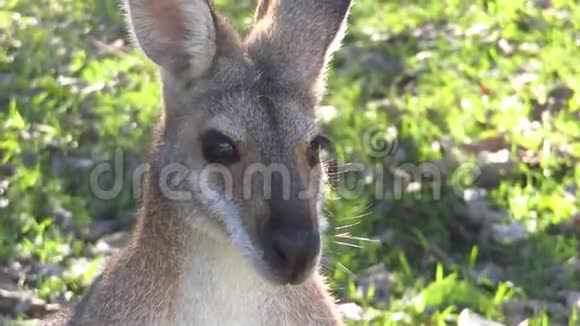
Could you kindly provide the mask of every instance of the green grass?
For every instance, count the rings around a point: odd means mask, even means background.
[[[494,320],[510,322],[513,317],[505,314],[502,304],[511,300],[561,302],[561,291],[580,291],[580,271],[566,262],[578,257],[578,227],[573,234],[554,234],[550,228],[569,219],[580,211],[580,194],[570,190],[580,188],[580,60],[580,6],[575,1],[553,0],[549,8],[542,8],[539,1],[415,1],[358,0],[353,9],[350,30],[342,50],[335,58],[325,105],[336,108],[338,116],[325,122],[326,133],[335,141],[341,163],[363,162],[370,172],[384,171],[385,189],[376,197],[375,183],[365,185],[362,197],[328,201],[331,223],[325,267],[339,299],[363,305],[375,318],[360,325],[451,325],[465,306]],[[0,0],[0,262],[30,259],[64,265],[67,271],[62,277],[40,278],[24,285],[50,301],[82,293],[96,273],[100,257],[80,271],[75,266],[76,259],[86,256],[87,245],[75,231],[98,219],[129,219],[136,206],[130,189],[111,201],[96,200],[88,190],[89,171],[92,164],[112,158],[117,148],[128,154],[127,172],[143,157],[161,101],[155,68],[121,41],[125,34],[117,5],[112,0]],[[510,245],[487,238],[480,228],[471,229],[457,209],[463,189],[487,188],[486,205],[505,212],[504,225],[515,221],[525,227],[528,237]],[[405,163],[445,167],[440,198],[434,201],[429,178],[421,178],[398,194],[392,190],[392,174],[400,175]],[[362,294],[358,287],[368,267],[382,265],[391,273],[388,301],[372,300],[374,289]],[[511,160],[504,170],[484,165],[476,169],[477,157],[483,155],[482,139],[502,140],[504,152]],[[251,23],[252,1],[215,1],[239,29],[247,30]],[[564,314],[527,310],[531,325],[576,324],[579,318],[567,307]],[[501,267],[505,274],[496,282],[478,280],[474,273],[479,265],[491,262]],[[387,150],[379,155],[369,150],[370,140],[387,140]],[[346,173],[343,180],[355,180],[357,173]],[[376,239],[382,235],[382,242],[368,241],[359,238]],[[562,275],[556,281],[554,269]]]

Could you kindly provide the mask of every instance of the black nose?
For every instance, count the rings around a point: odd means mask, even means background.
[[[287,229],[273,229],[270,233],[270,249],[271,262],[281,275],[284,283],[297,284],[301,283],[309,276],[317,262],[321,247],[321,237],[318,231],[314,229],[306,231]]]

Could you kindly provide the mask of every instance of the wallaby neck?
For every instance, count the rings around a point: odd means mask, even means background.
[[[216,321],[216,316],[221,316],[220,325],[267,325],[275,312],[272,305],[277,293],[283,287],[272,285],[264,281],[254,268],[239,252],[237,248],[212,239],[202,232],[194,232],[180,265],[182,273],[179,282],[174,311],[176,317],[175,324],[200,325],[210,325]]]
[[[213,239],[205,233],[185,225],[178,231],[183,233],[186,228],[188,237],[176,234],[179,239],[170,240],[171,234],[162,234],[173,227],[155,230],[148,228],[155,223],[146,224],[144,234],[157,233],[158,242],[148,242],[150,260],[164,262],[174,270],[169,275],[175,275],[171,285],[173,289],[173,301],[167,315],[172,317],[171,325],[211,325],[220,319],[220,325],[268,325],[276,311],[272,304],[281,297],[275,298],[281,286],[271,285],[263,280],[257,272],[233,246]],[[166,247],[169,243],[173,248]],[[215,316],[222,316],[218,320]],[[194,218],[207,218],[199,216]]]
[[[169,203],[159,200],[152,201],[151,198],[163,198],[158,196],[154,197],[146,194],[143,204],[142,213],[139,219],[133,244],[135,249],[151,264],[160,267],[159,271],[172,278],[158,277],[165,280],[163,287],[173,288],[172,302],[167,315],[172,317],[171,325],[212,325],[216,320],[216,316],[224,316],[220,319],[220,325],[268,325],[276,313],[273,304],[281,298],[274,298],[283,287],[266,282],[257,271],[232,243],[211,236],[211,218],[198,213],[187,214],[178,211]],[[158,192],[151,188],[149,194]]]

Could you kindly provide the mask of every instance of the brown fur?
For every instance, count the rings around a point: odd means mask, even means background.
[[[165,107],[158,125],[150,157],[150,168],[145,185],[144,200],[132,241],[120,254],[112,259],[70,318],[69,325],[130,325],[225,324],[229,321],[241,325],[342,325],[333,300],[315,265],[312,275],[298,285],[273,284],[262,276],[271,272],[260,256],[259,229],[272,218],[273,210],[298,211],[316,224],[321,223],[321,185],[323,174],[320,166],[311,169],[306,160],[307,143],[319,132],[313,111],[324,91],[324,71],[342,31],[350,4],[349,0],[264,0],[258,5],[255,27],[244,41],[205,0],[127,0],[127,15],[138,43],[148,57],[160,67]],[[233,191],[228,201],[209,199],[189,179],[180,181],[174,188],[191,192],[193,197],[184,201],[169,200],[158,182],[168,164],[179,164],[198,174],[206,164],[201,154],[200,134],[209,129],[218,130],[236,142],[242,159],[226,169],[232,176]],[[280,163],[287,167],[291,183],[289,201],[272,204],[260,197],[258,180],[250,181],[251,189],[259,195],[243,198],[244,171],[256,163],[265,164]],[[226,181],[211,176],[210,182],[217,189],[224,190]],[[312,198],[299,200],[297,193],[306,188],[314,194]]]

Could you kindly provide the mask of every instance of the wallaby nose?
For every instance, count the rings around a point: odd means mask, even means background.
[[[309,276],[317,262],[321,247],[321,237],[318,231],[314,229],[306,231],[294,230],[273,229],[270,233],[270,241],[272,261],[276,266],[280,273],[286,283],[295,284],[300,284]]]
[[[298,189],[303,189],[299,177],[292,178],[289,196],[284,196],[285,181],[280,174],[274,173],[271,180],[271,197],[268,201],[270,212],[270,217],[262,226],[262,232],[265,258],[276,280],[281,283],[299,284],[305,281],[311,274],[318,261],[321,249],[321,236],[318,229],[318,220],[311,201],[300,199]]]

